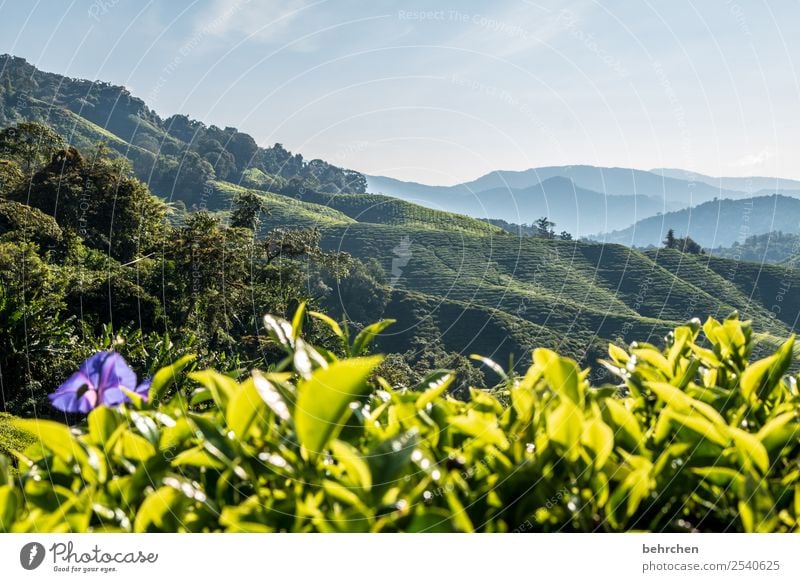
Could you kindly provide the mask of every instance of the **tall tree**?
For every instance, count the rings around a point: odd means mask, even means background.
[[[701,245],[695,241],[690,237],[684,237],[686,238],[677,239],[676,244],[677,248],[683,252],[690,254],[701,255],[705,253]]]
[[[534,225],[536,229],[536,236],[543,238],[547,238],[551,239],[555,237],[555,230],[554,232],[555,223],[549,220],[548,217],[541,217],[535,221]]]
[[[669,229],[666,238],[663,243],[666,249],[672,249],[676,248],[677,244],[677,240],[674,233],[674,229]]]

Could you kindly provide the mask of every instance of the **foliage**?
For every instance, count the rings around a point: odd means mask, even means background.
[[[703,248],[695,241],[690,237],[678,238],[676,237],[673,229],[669,229],[665,239],[663,242],[664,248],[669,249],[678,250],[686,253],[698,255],[704,254]]]
[[[262,198],[252,191],[246,191],[237,195],[234,211],[231,214],[230,225],[234,227],[247,228],[257,232],[261,219],[261,215],[268,212],[268,208]]]
[[[263,360],[257,337],[257,315],[266,311],[287,314],[299,299],[313,299],[333,311],[343,304],[362,323],[381,316],[398,320],[398,333],[381,339],[381,350],[408,354],[420,322],[429,321],[424,340],[439,337],[446,353],[481,352],[504,362],[537,346],[554,347],[584,363],[593,362],[609,340],[658,337],[677,323],[696,315],[723,314],[737,308],[774,339],[789,334],[800,309],[786,288],[800,284],[796,269],[770,270],[767,279],[740,261],[709,261],[706,269],[690,254],[639,252],[618,246],[512,236],[500,221],[486,222],[377,195],[352,193],[346,187],[348,171],[338,172],[280,147],[262,148],[236,129],[210,127],[182,115],[163,119],[121,87],[51,75],[13,57],[0,57],[0,126],[35,120],[48,124],[83,152],[92,152],[97,141],[104,141],[112,154],[127,157],[137,175],[172,203],[167,223],[179,229],[187,218],[179,209],[211,210],[217,215],[223,238],[236,233],[224,230],[239,194],[253,188],[269,209],[255,234],[261,240],[273,229],[318,229],[320,250],[343,250],[359,261],[379,260],[386,277],[368,298],[380,299],[389,288],[388,302],[374,301],[375,313],[358,313],[359,297],[346,291],[340,303],[336,298],[337,282],[317,269],[311,255],[283,263],[290,276],[269,278],[267,301],[249,306],[242,302],[248,286],[258,287],[262,282],[226,267],[217,271],[236,281],[234,304],[213,296],[223,285],[208,285],[208,297],[181,296],[177,289],[193,289],[191,269],[178,273],[160,251],[171,249],[177,232],[168,230],[152,256],[141,247],[136,258],[105,269],[106,249],[94,254],[86,270],[79,253],[72,253],[66,286],[69,290],[63,319],[85,315],[94,333],[110,320],[150,333],[170,330],[195,336],[210,360],[225,355],[247,361]],[[761,228],[795,228],[798,200],[780,196],[754,199],[751,213],[747,201],[716,201],[700,207],[706,224],[719,225],[691,237],[710,246],[699,234],[736,237],[744,215],[755,233]],[[527,216],[535,217],[547,206],[550,218],[568,215],[605,220],[650,212],[654,200],[644,196],[633,209],[628,198],[581,192],[575,180],[547,181],[569,194],[555,198],[569,204],[553,215],[552,196],[543,197],[545,190],[526,191]],[[203,308],[193,313],[190,327],[185,326],[188,303],[212,306],[212,326],[203,326]],[[18,163],[0,163],[0,182],[19,184]],[[231,310],[239,316],[249,307],[246,319],[233,333],[220,327]],[[656,246],[669,226],[682,233],[680,224],[657,225],[649,235]],[[352,292],[368,291],[372,282],[361,277]],[[411,257],[396,254],[403,241],[410,242]],[[407,360],[419,373],[423,365],[413,353]],[[514,234],[533,232],[533,226],[510,228]],[[91,286],[75,292],[82,280]],[[559,229],[570,225],[558,217]],[[63,258],[52,251],[52,263]],[[229,265],[244,264],[236,256]],[[773,223],[776,216],[787,224]]]
[[[313,228],[261,229],[259,238],[254,231],[263,202],[252,190],[243,192],[231,226],[226,226],[221,215],[202,212],[178,216],[132,175],[126,160],[109,157],[109,149],[99,145],[89,159],[73,148],[52,150],[49,161],[37,160],[27,177],[17,172],[13,188],[0,199],[0,408],[22,414],[53,414],[44,397],[93,351],[118,347],[152,373],[154,364],[165,362],[165,345],[178,356],[191,346],[201,364],[234,371],[248,365],[269,365],[274,354],[259,341],[257,314],[267,312],[289,313],[304,298],[312,299],[310,272],[320,281],[329,277],[345,280],[353,262],[346,254],[322,251],[319,232]],[[45,136],[50,130],[34,124],[21,125],[3,133],[5,151],[27,151],[29,137],[40,129]]]
[[[530,224],[519,224],[513,223],[500,219],[493,219],[485,218],[480,220],[501,228],[506,231],[514,234],[518,236],[531,236],[549,239],[553,239],[557,238],[561,240],[568,241],[573,240],[573,236],[570,232],[563,230],[556,235],[554,228],[557,224],[546,217],[542,217]]]
[[[99,141],[103,141],[118,154],[130,160],[137,177],[146,182],[149,188],[166,199],[183,201],[189,207],[205,208],[207,204],[207,182],[216,179],[242,182],[250,186],[279,190],[292,178],[305,189],[329,193],[363,193],[366,189],[366,179],[362,174],[335,166],[322,160],[305,160],[302,155],[289,152],[280,143],[268,148],[260,148],[251,136],[231,127],[208,126],[184,115],[175,115],[163,119],[123,87],[101,82],[69,78],[39,70],[22,59],[3,54],[0,58],[0,126],[29,124],[38,132],[42,131],[42,123],[51,126],[63,136],[69,136],[67,144],[85,152]],[[28,141],[32,146],[24,158],[23,166],[27,173],[37,156],[45,162],[51,159],[44,146],[52,146],[38,134]],[[5,158],[2,135],[0,133],[0,158]]]
[[[29,175],[33,170],[50,161],[54,152],[64,147],[64,141],[57,133],[47,126],[33,122],[23,122],[11,127],[0,130],[0,158],[17,162],[25,174]]]
[[[534,222],[535,232],[535,236],[550,239],[555,238],[555,234],[554,227],[556,226],[555,222],[551,221],[546,217],[541,217]]]
[[[14,451],[22,451],[35,442],[35,439],[28,433],[13,426],[14,417],[7,413],[0,412],[0,457],[4,455],[11,457]]]
[[[52,421],[18,420],[13,423],[40,441],[18,454],[20,476],[3,478],[0,528],[12,531],[320,531],[324,532],[533,531],[797,531],[800,502],[797,378],[786,374],[792,354],[793,337],[766,359],[750,361],[754,340],[750,325],[734,317],[676,327],[662,348],[634,343],[627,349],[609,345],[608,369],[621,380],[619,385],[589,385],[589,371],[547,349],[534,350],[532,365],[523,376],[510,375],[489,360],[482,360],[502,377],[501,385],[491,391],[472,389],[468,402],[446,396],[453,377],[448,371],[435,371],[411,390],[394,388],[373,373],[383,358],[362,355],[373,334],[364,332],[351,341],[338,324],[318,314],[345,343],[351,356],[342,359],[303,340],[304,312],[302,306],[291,322],[269,316],[264,320],[271,339],[287,354],[282,364],[268,372],[255,371],[242,382],[209,370],[189,374],[197,389],[170,397],[155,379],[148,399],[126,406],[97,408],[75,429]],[[183,375],[183,360],[155,376],[168,379]]]
[[[800,252],[800,235],[775,231],[763,234],[749,236],[742,242],[736,241],[729,247],[720,247],[712,249],[709,254],[718,257],[762,263],[768,263],[797,262],[797,256]]]

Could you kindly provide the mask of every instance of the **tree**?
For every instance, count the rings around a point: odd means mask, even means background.
[[[678,238],[676,242],[677,248],[683,252],[690,254],[701,255],[705,253],[701,245],[689,237],[687,237],[679,239]]]
[[[257,194],[251,191],[247,191],[237,194],[235,201],[235,208],[231,214],[230,225],[233,227],[247,228],[257,232],[260,222],[260,214],[268,212],[266,204],[262,198]]]
[[[30,205],[53,217],[59,226],[80,236],[88,247],[99,250],[124,263],[146,254],[162,240],[165,226],[166,205],[150,193],[146,185],[131,175],[131,169],[124,159],[109,160],[97,154],[93,161],[87,160],[75,149],[71,147],[57,153],[49,164],[34,173],[29,183],[17,188],[8,198]]]
[[[570,233],[566,231],[562,231],[559,236],[561,240],[569,241],[573,238],[571,234]]]
[[[17,188],[22,182],[24,177],[19,166],[16,162],[9,160],[0,160],[0,196],[3,196]]]
[[[534,225],[536,229],[536,233],[535,236],[543,238],[547,238],[551,239],[555,237],[555,230],[554,232],[555,223],[549,220],[548,217],[541,217],[535,221]]]
[[[0,131],[0,156],[18,162],[24,172],[28,176],[39,167],[49,162],[54,153],[64,147],[64,140],[54,131],[45,125],[34,122],[24,122]]]
[[[364,193],[367,191],[368,185],[366,177],[361,173],[351,170],[344,170],[344,177],[346,184],[345,189],[347,192],[360,193]]]
[[[385,274],[379,262],[374,257],[365,263],[357,260],[352,261],[350,272],[344,277],[338,277],[330,283],[333,292],[328,295],[326,305],[332,312],[346,316],[349,321],[363,324],[367,324],[382,315],[390,299],[389,289],[384,284]]]
[[[666,249],[675,249],[677,245],[677,241],[673,229],[669,229],[666,238],[663,243]]]

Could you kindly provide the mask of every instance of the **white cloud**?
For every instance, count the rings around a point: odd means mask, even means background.
[[[756,167],[764,164],[768,160],[774,156],[774,153],[766,149],[762,149],[759,153],[746,155],[739,159],[734,165],[738,167],[747,168]]]
[[[195,23],[195,33],[212,36],[247,38],[264,42],[285,42],[293,39],[287,34],[290,30],[292,22],[303,14],[306,8],[316,3],[308,0],[214,0]]]

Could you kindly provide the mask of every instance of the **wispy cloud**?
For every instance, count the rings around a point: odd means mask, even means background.
[[[211,36],[240,38],[244,37],[261,42],[284,42],[291,39],[291,25],[309,7],[318,3],[310,0],[213,0],[210,5],[200,16],[195,23],[195,32]]]
[[[741,158],[734,164],[736,167],[747,168],[756,167],[764,164],[768,160],[774,156],[774,153],[766,149],[762,149],[759,153],[746,155]]]

